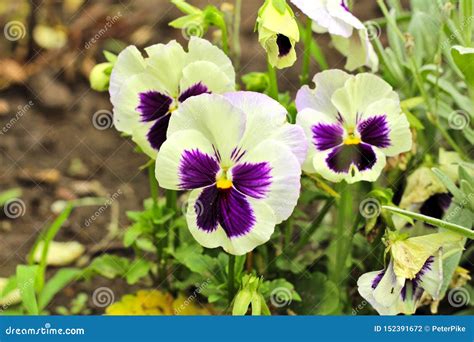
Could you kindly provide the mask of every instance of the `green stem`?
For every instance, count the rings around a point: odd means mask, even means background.
[[[292,240],[293,232],[293,226],[291,217],[284,222],[284,230],[285,234],[284,247],[287,248],[290,246]]]
[[[346,229],[347,218],[351,216],[351,212],[350,212],[352,201],[352,197],[349,186],[345,183],[341,183],[341,188],[339,192],[341,197],[340,197],[338,209],[338,215],[335,240],[336,242],[336,259],[335,263],[334,276],[336,284],[340,285],[341,277],[344,275],[343,268],[345,268],[345,263],[343,259],[344,251],[346,243],[345,229]]]
[[[313,220],[310,226],[303,235],[295,246],[294,248],[294,252],[297,252],[306,245],[311,237],[322,222],[324,218],[334,203],[334,199],[329,199],[320,210],[317,217]]]
[[[233,36],[232,46],[233,50],[234,60],[234,64],[237,71],[240,66],[241,49],[240,40],[240,34],[241,14],[242,0],[235,0],[233,28],[232,32]]]
[[[234,286],[235,260],[235,256],[229,254],[228,275],[228,298],[229,308],[231,304],[234,297],[235,289],[234,290]]]
[[[158,184],[155,175],[155,164],[154,162],[150,162],[148,166],[148,174],[150,190],[151,197],[156,208],[158,207]]]
[[[474,239],[474,231],[459,225],[438,219],[417,213],[412,212],[394,207],[388,206],[382,206],[382,208],[389,211],[403,216],[407,216],[411,218],[416,219],[421,221],[453,232],[461,235],[465,237],[470,239]]]
[[[269,81],[270,82],[269,87],[269,96],[275,99],[276,100],[278,100],[278,92],[279,94],[278,85],[277,76],[275,68],[271,66],[269,62],[267,62],[268,67],[268,71]]]
[[[301,77],[301,84],[304,85],[308,83],[309,82],[310,74],[311,53],[312,33],[312,20],[308,17],[305,30],[304,37],[304,46],[303,63]]]
[[[222,34],[222,47],[225,54],[228,55],[229,53],[228,35],[227,27],[224,25],[221,30]]]
[[[377,3],[383,14],[387,20],[388,25],[389,25],[393,28],[395,33],[400,37],[403,42],[405,42],[405,36],[399,28],[396,22],[392,16],[390,16],[388,9],[385,4],[383,0],[377,0]]]

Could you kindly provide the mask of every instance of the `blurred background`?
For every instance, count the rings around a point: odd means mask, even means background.
[[[24,263],[27,254],[39,233],[49,225],[61,207],[61,201],[86,197],[113,198],[100,215],[95,215],[98,206],[86,206],[76,209],[57,237],[61,241],[76,241],[85,247],[85,261],[105,251],[122,248],[121,242],[113,240],[118,232],[127,226],[125,211],[141,208],[143,199],[149,196],[147,173],[140,168],[147,162],[145,157],[135,152],[135,146],[111,127],[111,106],[107,93],[99,93],[90,89],[88,81],[89,72],[94,65],[106,61],[102,53],[104,49],[117,53],[130,43],[142,47],[175,39],[186,46],[186,34],[170,27],[168,23],[182,15],[168,0],[103,1],[67,0],[63,1],[47,0],[17,1],[0,0],[0,162],[0,193],[10,190],[19,199],[17,212],[9,215],[0,210],[0,277],[7,277],[14,272],[17,264]],[[265,53],[258,43],[254,27],[258,9],[263,1],[243,0],[241,22],[241,53],[238,71],[239,78],[250,71],[266,71]],[[299,86],[300,59],[294,67],[279,72],[280,87],[294,95]],[[331,48],[329,37],[320,34],[317,38],[331,67],[342,68],[345,59]],[[354,7],[356,15],[362,20],[380,17],[374,0],[357,0]],[[190,0],[190,4],[201,7],[212,4],[233,15],[233,1],[208,1]],[[219,42],[218,32],[211,30],[204,36],[209,40]],[[311,67],[311,75],[318,71],[316,64]],[[297,47],[301,55],[301,44]]]

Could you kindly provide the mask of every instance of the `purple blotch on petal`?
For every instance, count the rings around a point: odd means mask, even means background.
[[[171,97],[156,91],[147,91],[145,92],[139,93],[139,104],[136,109],[140,112],[142,122],[148,122],[153,121],[167,114],[171,105],[173,101]]]
[[[235,189],[243,193],[248,196],[258,199],[266,196],[272,183],[271,178],[271,165],[265,162],[259,163],[246,163],[238,164],[232,168],[232,179]]]
[[[389,137],[390,129],[385,115],[377,115],[369,118],[363,121],[359,122],[357,127],[359,132],[361,136],[361,140],[366,143],[381,148],[385,148],[390,146],[390,139]]]
[[[197,149],[185,150],[182,155],[179,167],[180,188],[184,190],[189,190],[208,186],[214,184],[216,181],[215,177],[220,168],[218,163],[214,157],[202,152]]]
[[[335,148],[331,151],[326,159],[326,162],[329,168],[335,172],[340,173],[348,173],[349,169],[352,164],[360,171],[363,171],[372,168],[376,162],[376,155],[371,146],[360,143],[362,144],[350,145],[341,145]]]
[[[385,270],[381,270],[372,281],[371,285],[372,289],[375,289],[378,285],[385,274]]]
[[[162,144],[166,141],[166,137],[167,131],[169,125],[170,115],[166,115],[159,118],[151,127],[147,135],[147,138],[150,144],[154,149],[159,150]]]
[[[316,147],[319,151],[323,151],[337,146],[343,143],[343,129],[340,125],[336,124],[324,124],[320,123],[313,126],[312,125],[313,141]]]
[[[346,0],[341,0],[341,4],[340,4],[344,9],[345,10],[348,12],[350,12],[350,10],[345,1]]]
[[[288,55],[292,48],[292,45],[290,39],[286,36],[282,34],[277,34],[277,45],[279,50],[279,54],[278,57],[280,57],[280,58],[285,56]]]
[[[254,213],[249,203],[244,195],[232,188],[226,189],[219,189],[213,185],[204,189],[198,198],[194,207],[197,217],[197,224],[200,229],[209,233],[213,232],[217,229],[217,225],[220,224],[229,238],[242,236],[250,232],[256,221]]]
[[[201,82],[198,82],[187,89],[183,92],[181,94],[178,99],[178,101],[182,103],[183,102],[190,97],[200,95],[206,93],[211,93],[207,87]]]

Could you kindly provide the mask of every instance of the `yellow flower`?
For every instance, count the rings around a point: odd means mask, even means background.
[[[266,0],[263,6],[260,8],[257,20],[257,25],[260,43],[267,53],[269,63],[274,67],[280,69],[292,66],[295,62],[297,58],[295,50],[295,45],[299,40],[299,29],[293,13],[291,9],[288,5],[285,0]]]
[[[106,308],[106,314],[109,315],[210,315],[211,311],[206,307],[201,307],[196,303],[195,298],[191,296],[186,298],[184,295],[180,294],[176,300],[170,293],[154,290],[140,290],[135,294],[129,294],[122,297],[120,301],[113,304]]]

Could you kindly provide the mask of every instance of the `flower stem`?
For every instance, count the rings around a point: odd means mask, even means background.
[[[277,76],[275,68],[271,66],[269,62],[267,62],[268,67],[268,71],[269,81],[270,82],[269,87],[269,96],[270,96],[276,100],[278,100],[278,96],[279,92],[278,87]]]
[[[233,25],[232,34],[233,35],[232,42],[233,53],[234,59],[234,64],[237,71],[240,67],[241,48],[240,41],[240,34],[241,14],[242,0],[235,0]]]
[[[148,174],[150,189],[151,198],[152,198],[155,208],[156,206],[155,211],[158,206],[158,184],[155,175],[155,164],[154,162],[150,162],[148,166]]]
[[[334,275],[335,283],[340,287],[341,278],[344,274],[345,266],[345,260],[343,260],[345,255],[345,251],[347,248],[346,243],[347,237],[345,233],[348,218],[352,216],[351,210],[352,204],[352,196],[350,191],[350,187],[345,183],[341,183],[341,187],[339,192],[341,197],[340,197],[338,209],[338,214],[335,240],[336,242],[336,251],[335,262]]]
[[[412,212],[394,207],[388,206],[382,206],[383,209],[390,211],[397,214],[419,220],[426,223],[448,230],[461,235],[465,237],[470,239],[474,239],[474,231],[465,227],[452,223],[431,217],[417,213]]]
[[[234,286],[235,260],[235,256],[229,254],[228,273],[228,298],[229,308],[231,304],[234,297],[234,295],[235,291]]]
[[[311,54],[312,32],[312,20],[308,17],[305,30],[304,37],[304,48],[303,63],[301,77],[301,84],[303,85],[308,83],[309,81],[310,76],[309,71],[310,73]]]

